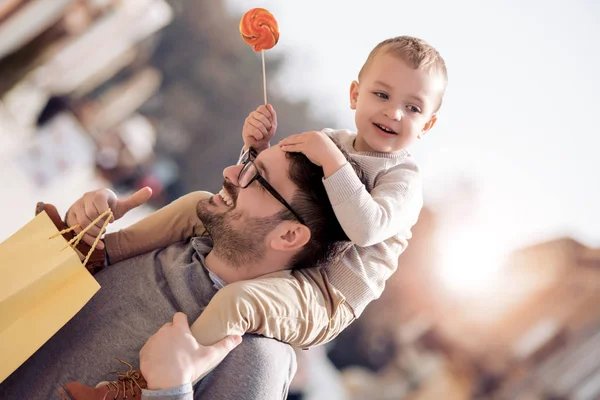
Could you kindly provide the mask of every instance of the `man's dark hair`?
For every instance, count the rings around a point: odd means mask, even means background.
[[[288,176],[298,188],[291,202],[292,208],[301,216],[311,233],[311,238],[299,253],[295,255],[290,262],[290,266],[295,269],[323,266],[336,261],[350,245],[349,239],[339,223],[333,209],[322,181],[324,176],[322,167],[313,164],[304,154],[287,152],[286,156],[290,161]],[[350,159],[348,153],[340,147],[338,143],[334,140],[348,161],[352,166],[363,184],[367,183],[363,171],[354,161]],[[295,218],[287,209],[280,212],[279,218],[287,220],[294,220]]]

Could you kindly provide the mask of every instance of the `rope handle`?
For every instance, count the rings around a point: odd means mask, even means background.
[[[83,263],[83,267],[86,265],[101,236],[103,235],[110,220],[113,215],[112,210],[109,208],[104,212],[100,215],[78,234],[69,241],[61,250],[61,251],[65,249],[70,246],[75,249],[83,237],[86,232],[99,221],[104,217],[108,216],[104,222],[103,226],[101,227],[99,235],[95,239],[95,240],[88,253]],[[49,239],[53,238],[81,227],[80,225],[74,225],[55,234],[50,237]]]

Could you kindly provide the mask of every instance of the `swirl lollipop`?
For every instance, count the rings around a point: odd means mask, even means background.
[[[263,84],[265,105],[267,104],[266,81],[266,71],[265,66],[264,51],[273,48],[277,43],[279,39],[279,30],[277,22],[272,14],[264,8],[253,8],[244,14],[240,22],[239,27],[240,33],[243,39],[248,45],[252,46],[255,52],[261,51],[263,71]]]
[[[276,45],[279,39],[279,31],[277,22],[272,14],[264,8],[255,8],[248,11],[241,19],[239,27],[241,35],[245,42],[254,48],[255,52],[271,49]]]

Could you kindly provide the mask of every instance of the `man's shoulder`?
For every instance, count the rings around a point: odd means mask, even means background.
[[[296,372],[297,366],[295,353],[291,345],[270,338],[249,334],[245,334],[241,344],[234,349],[213,371],[198,384],[195,394],[195,398],[209,398],[213,400],[228,400],[233,398],[256,399],[265,399],[286,398],[290,384]],[[243,385],[238,383],[243,381]]]
[[[253,334],[245,334],[242,343],[231,352],[225,361],[229,364],[231,368],[239,370],[240,375],[244,371],[248,373],[254,374],[258,373],[266,376],[280,375],[280,381],[284,381],[291,380],[296,370],[296,356],[292,347],[287,343],[282,342],[275,339]]]

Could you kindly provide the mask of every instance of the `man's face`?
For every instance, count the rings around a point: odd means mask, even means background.
[[[353,81],[350,92],[351,108],[356,110],[355,118],[358,134],[355,145],[356,149],[360,151],[395,152],[408,147],[418,138],[420,138],[432,127],[436,120],[435,112],[445,86],[445,80],[438,74],[412,68],[401,59],[389,54],[380,54],[366,68],[359,82]]]
[[[256,180],[246,188],[240,188],[238,178],[243,165],[234,165],[226,168],[223,173],[225,179],[221,191],[210,198],[199,203],[197,209],[198,215],[213,239],[214,245],[213,250],[221,257],[226,259],[234,265],[242,265],[260,260],[267,249],[269,235],[281,221],[276,214],[286,208]],[[259,154],[254,162],[260,173],[289,204],[295,194],[296,186],[288,177],[289,160],[285,157],[285,153],[277,146],[273,146]]]

